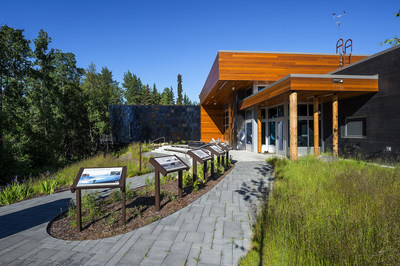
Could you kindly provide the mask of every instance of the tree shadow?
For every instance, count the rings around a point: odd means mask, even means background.
[[[54,219],[58,215],[64,211],[68,209],[69,203],[71,199],[70,197],[66,197],[66,198],[27,208],[7,214],[0,216],[0,238],[4,238],[18,233],[42,224],[47,223]]]

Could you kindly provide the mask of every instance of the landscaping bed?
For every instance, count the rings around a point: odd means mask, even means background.
[[[126,188],[126,225],[122,224],[121,193],[118,188],[116,189],[108,196],[102,199],[97,193],[87,194],[82,197],[82,231],[77,233],[76,222],[76,212],[75,205],[71,204],[69,210],[61,214],[48,224],[48,233],[54,237],[67,240],[84,240],[105,238],[125,233],[144,226],[169,215],[181,209],[197,199],[206,193],[222,180],[230,171],[233,167],[232,165],[229,170],[222,174],[215,174],[213,179],[209,179],[207,183],[197,182],[188,184],[184,189],[182,198],[178,198],[178,180],[170,175],[161,179],[161,210],[157,212],[155,208],[154,191],[154,183],[148,179],[145,187],[133,189]],[[186,181],[192,177],[185,175]]]

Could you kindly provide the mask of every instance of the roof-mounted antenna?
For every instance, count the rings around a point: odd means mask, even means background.
[[[340,35],[340,23],[341,25],[340,21],[341,17],[345,15],[346,14],[344,10],[343,13],[343,14],[335,16],[337,15],[334,13],[333,14],[334,19],[338,18],[338,21],[335,23],[338,25],[339,31],[339,39],[341,38]]]

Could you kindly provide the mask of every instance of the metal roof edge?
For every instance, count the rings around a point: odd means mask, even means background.
[[[339,56],[339,54],[335,53],[324,53],[306,52],[287,52],[269,51],[248,51],[230,50],[218,50],[218,54],[219,52],[236,53],[255,53],[274,54],[290,54],[309,55],[335,55]],[[353,54],[353,56],[372,56],[369,54]]]

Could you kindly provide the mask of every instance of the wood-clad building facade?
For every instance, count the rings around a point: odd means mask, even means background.
[[[363,65],[363,69],[378,57],[388,59],[387,54],[399,54],[399,47],[394,47],[374,56],[360,55],[353,55],[344,59],[345,67],[340,67],[343,57],[335,54],[256,52],[219,51],[216,57],[200,95],[201,113],[201,141],[207,141],[219,139],[228,143],[237,149],[245,149],[257,152],[276,153],[296,159],[298,155],[313,153],[317,155],[321,151],[331,150],[336,156],[339,152],[340,143],[345,139],[362,139],[368,142],[368,136],[365,132],[367,119],[342,112],[340,107],[342,103],[357,101],[379,95],[382,71],[374,70],[357,72],[357,66]],[[394,70],[399,62],[390,61]],[[396,91],[400,96],[400,88]],[[374,127],[369,125],[369,129]]]

